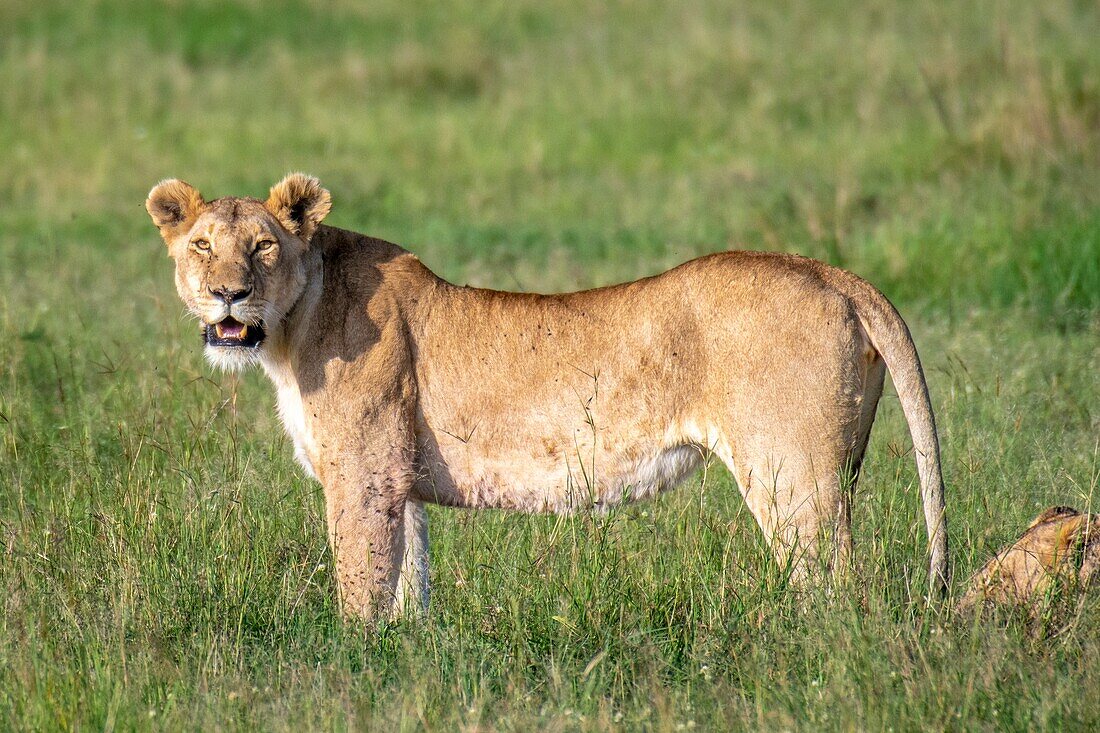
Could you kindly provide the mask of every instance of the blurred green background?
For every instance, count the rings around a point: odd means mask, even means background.
[[[1025,303],[1057,319],[1100,304],[1097,204],[1100,179],[1100,91],[1096,65],[1097,9],[1093,3],[709,3],[433,3],[431,11],[404,4],[275,2],[83,3],[5,2],[2,78],[5,235],[21,240],[30,223],[57,239],[94,238],[104,227],[136,239],[148,229],[133,211],[154,182],[169,175],[185,178],[209,195],[261,194],[288,169],[317,174],[335,195],[334,222],[411,245],[447,277],[479,283],[540,288],[576,287],[649,273],[701,252],[739,246],[795,250],[857,269],[898,299],[966,306]]]
[[[1051,502],[1091,508],[1100,472],[1100,7],[1094,2],[518,2],[74,2],[8,0],[0,5],[0,666],[0,725],[7,728],[277,728],[601,729],[610,727],[1019,729],[1093,727],[1100,713],[1100,627],[1094,602],[1035,631],[1011,618],[990,630],[927,614],[921,599],[923,551],[909,443],[895,400],[885,399],[855,509],[860,588],[837,598],[796,598],[772,565],[725,472],[715,467],[673,496],[599,517],[562,520],[432,510],[434,605],[431,617],[366,633],[339,622],[316,490],[295,468],[263,378],[212,373],[172,288],[170,263],[141,203],[155,181],[174,175],[212,196],[259,195],[291,169],[315,173],[334,195],[329,223],[400,242],[453,282],[536,291],[583,288],[652,274],[698,254],[730,248],[778,249],[817,257],[858,272],[887,292],[910,322],[930,376],[943,437],[958,582]]]

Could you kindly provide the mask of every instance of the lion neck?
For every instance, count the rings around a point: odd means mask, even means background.
[[[306,283],[298,298],[275,328],[269,329],[268,339],[261,353],[260,362],[268,375],[277,385],[285,380],[293,371],[292,359],[308,332],[307,326],[311,321],[320,299],[324,285],[324,273],[322,253],[320,247],[312,247],[303,256]]]

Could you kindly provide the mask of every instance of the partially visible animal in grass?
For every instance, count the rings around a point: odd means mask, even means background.
[[[1100,515],[1083,513],[1067,506],[1050,507],[1037,516],[1019,538],[1001,550],[973,575],[957,608],[961,612],[971,612],[988,606],[1017,607],[1032,615],[1055,593],[1062,590],[1081,591],[1088,587],[1100,567]]]

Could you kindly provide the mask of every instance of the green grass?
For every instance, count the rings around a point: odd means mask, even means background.
[[[433,607],[428,619],[365,631],[338,618],[319,489],[296,469],[262,376],[211,373],[171,285],[171,266],[141,205],[150,186],[164,176],[184,177],[209,195],[262,194],[289,169],[317,173],[335,196],[330,222],[405,243],[441,274],[459,282],[543,291],[590,286],[650,274],[700,253],[740,246],[802,252],[851,268],[883,288],[909,319],[928,370],[943,443],[957,583],[1050,503],[1097,509],[1100,442],[1100,13],[1092,3],[836,3],[453,2],[422,9],[403,3],[15,1],[0,5],[0,470],[0,727],[24,729],[406,728],[463,729],[1095,729],[1100,723],[1100,604],[1093,598],[1032,630],[1011,617],[976,626],[925,607],[924,545],[910,444],[896,399],[884,398],[855,508],[858,567],[854,584],[833,596],[787,589],[724,470],[715,465],[676,493],[602,516],[567,519],[431,510]]]

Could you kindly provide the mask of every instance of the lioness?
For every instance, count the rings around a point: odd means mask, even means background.
[[[658,276],[612,287],[552,296],[457,287],[437,277],[412,254],[393,244],[320,224],[331,208],[330,195],[313,177],[293,173],[271,188],[268,200],[228,197],[208,202],[188,183],[169,179],[152,188],[145,205],[175,261],[176,289],[189,310],[200,319],[208,360],[227,370],[259,363],[276,387],[279,412],[305,470],[323,484],[330,540],[344,612],[357,617],[428,602],[426,502],[455,507],[569,513],[652,496],[675,485],[711,454],[725,463],[777,556],[802,578],[813,561],[840,568],[850,553],[850,498],[889,366],[915,446],[935,587],[946,585],[948,559],[943,488],[935,423],[921,364],[905,323],[883,295],[857,276],[809,259],[773,253],[730,252],[699,258]]]

